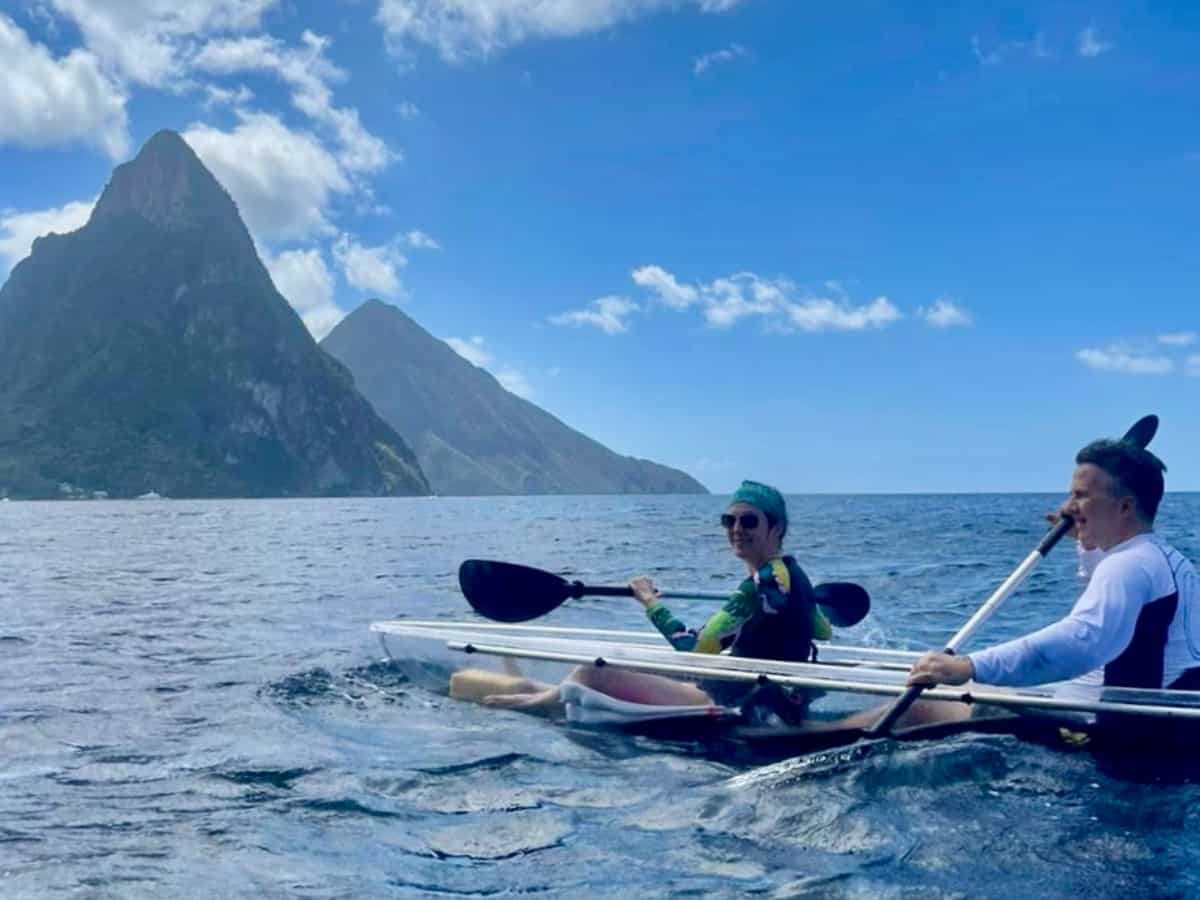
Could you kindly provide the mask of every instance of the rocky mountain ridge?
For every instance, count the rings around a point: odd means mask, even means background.
[[[274,287],[232,199],[177,133],[157,133],[132,161],[117,168],[86,225],[75,233],[40,237],[0,290],[0,489],[10,497],[50,497],[67,493],[121,497],[153,491],[170,497],[429,494],[430,488],[411,449],[357,392],[348,371],[319,348],[294,311]]]
[[[684,472],[657,463],[618,454],[573,429],[534,404],[505,390],[491,374],[460,357],[448,344],[434,337],[399,309],[377,300],[369,300],[349,314],[322,342],[322,347],[349,367],[360,389],[377,410],[412,446],[435,492],[447,494],[517,494],[706,493],[704,486]]]

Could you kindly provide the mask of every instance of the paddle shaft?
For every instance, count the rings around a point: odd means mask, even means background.
[[[595,586],[583,585],[576,582],[569,585],[570,592],[569,596],[575,597],[590,596],[618,596],[631,597],[635,595],[631,587],[625,586]],[[692,599],[722,602],[729,601],[730,593],[691,591],[659,591],[657,595],[660,599]]]
[[[1064,515],[1034,549],[948,642],[943,652],[953,655],[1010,595],[1017,590],[1037,565],[1074,525],[1073,518]],[[869,736],[880,736],[886,734],[896,722],[920,696],[926,686],[914,685],[901,695],[867,731]]]
[[[813,598],[833,625],[839,627],[851,627],[863,619],[869,610],[870,600],[865,590],[856,584],[841,582],[829,582],[815,585]],[[631,586],[591,586],[580,583],[563,581],[564,599],[568,597],[578,598],[584,596],[635,596]],[[658,591],[657,599],[694,599],[717,602],[727,602],[730,595],[710,592],[690,591]]]
[[[527,566],[499,561],[468,559],[459,566],[459,580],[462,591],[474,610],[489,619],[510,624],[527,621],[551,612],[568,599],[586,596],[627,597],[635,596],[631,585],[605,586],[586,585],[579,581],[568,581],[557,575]],[[862,620],[870,609],[870,597],[861,586],[848,582],[825,582],[813,587],[814,599],[834,627],[850,627]],[[657,596],[662,599],[696,599],[721,603],[729,602],[731,594],[697,591],[662,591]]]

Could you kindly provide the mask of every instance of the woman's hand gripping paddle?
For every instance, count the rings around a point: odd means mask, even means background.
[[[1033,569],[1074,526],[1072,518],[1064,514],[1042,539],[1037,546],[951,639],[942,652],[952,655],[998,607],[1008,597],[1016,591]],[[896,700],[865,733],[871,737],[886,736],[895,723],[920,695],[926,686],[914,685]],[[1148,415],[1138,420],[1121,439],[1144,449],[1151,442],[1158,428],[1158,418],[1154,415]]]
[[[460,587],[471,606],[485,618],[508,623],[526,622],[549,613],[568,599],[586,596],[634,596],[629,586],[590,586],[577,581],[570,581],[543,570],[508,562],[470,559],[463,562],[459,571]],[[870,599],[866,590],[859,585],[847,582],[828,582],[814,586],[815,600],[834,627],[849,627],[861,621],[869,611]],[[723,602],[729,599],[729,594],[690,591],[686,592],[660,592],[662,599],[697,599]]]

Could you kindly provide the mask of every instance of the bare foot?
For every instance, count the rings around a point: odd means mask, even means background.
[[[482,701],[484,705],[502,708],[519,709],[537,709],[556,705],[560,703],[560,695],[559,690],[557,686],[534,692],[496,694],[485,696]]]

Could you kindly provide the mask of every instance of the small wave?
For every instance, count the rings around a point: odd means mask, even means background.
[[[840,777],[848,772],[852,772],[858,764],[878,754],[890,752],[894,742],[886,741],[863,741],[843,748],[807,754],[786,759],[733,776],[725,784],[732,790],[762,789],[777,790],[799,782],[807,782],[818,777]]]
[[[381,660],[365,665],[351,668],[346,673],[346,678],[350,681],[382,691],[393,690],[410,682],[410,676],[399,666],[388,660]]]
[[[527,755],[519,753],[507,753],[489,757],[467,762],[438,767],[426,768],[420,768],[416,770],[424,774],[437,776],[448,775],[456,775],[474,771],[489,771],[503,769],[525,760],[530,759]]]
[[[304,672],[294,673],[268,685],[260,691],[275,699],[295,703],[305,703],[325,698],[332,692],[333,676],[328,670],[318,667]]]
[[[96,756],[91,762],[99,765],[146,766],[162,761],[162,757],[154,755],[125,753]]]
[[[0,844],[21,843],[36,843],[41,842],[45,839],[36,835],[7,828],[0,827]]]
[[[514,892],[510,887],[506,886],[494,888],[453,888],[441,883],[426,882],[406,880],[393,880],[388,882],[389,885],[407,891],[415,889],[422,896],[478,897],[511,896]],[[520,890],[520,894],[553,893],[558,894],[561,889],[558,885],[554,887],[546,886],[535,888],[524,888]]]
[[[290,789],[294,781],[320,770],[315,768],[292,768],[290,769],[256,769],[214,773],[216,777],[238,784],[249,785],[267,785],[284,790]]]
[[[481,828],[479,823],[473,822],[443,829],[429,836],[428,843],[431,851],[440,859],[461,859],[483,861],[496,861],[522,857],[547,850],[565,847],[567,838],[574,832],[570,826],[556,817],[536,813],[532,815],[518,815],[506,814],[502,821],[490,817],[486,827]]]
[[[261,688],[259,693],[283,704],[308,706],[329,700],[342,700],[356,706],[366,703],[369,696],[377,697],[388,703],[394,703],[403,699],[407,694],[398,687],[408,683],[410,676],[390,662],[384,661],[363,666],[354,667],[339,675],[320,667],[288,675]]]
[[[1010,746],[1002,747],[987,743],[988,738],[969,737],[959,740],[945,739],[940,743],[927,746],[903,747],[897,745],[891,753],[876,756],[871,765],[861,765],[852,772],[849,780],[868,795],[882,797],[888,792],[903,788],[933,785],[947,785],[960,782],[997,781],[1008,775],[1011,746],[1017,742],[1015,738],[1003,738]]]
[[[365,815],[373,818],[392,819],[406,818],[410,815],[404,811],[385,810],[373,807],[351,798],[340,798],[336,799],[304,800],[294,805],[305,810],[323,813],[332,813],[338,815]]]

